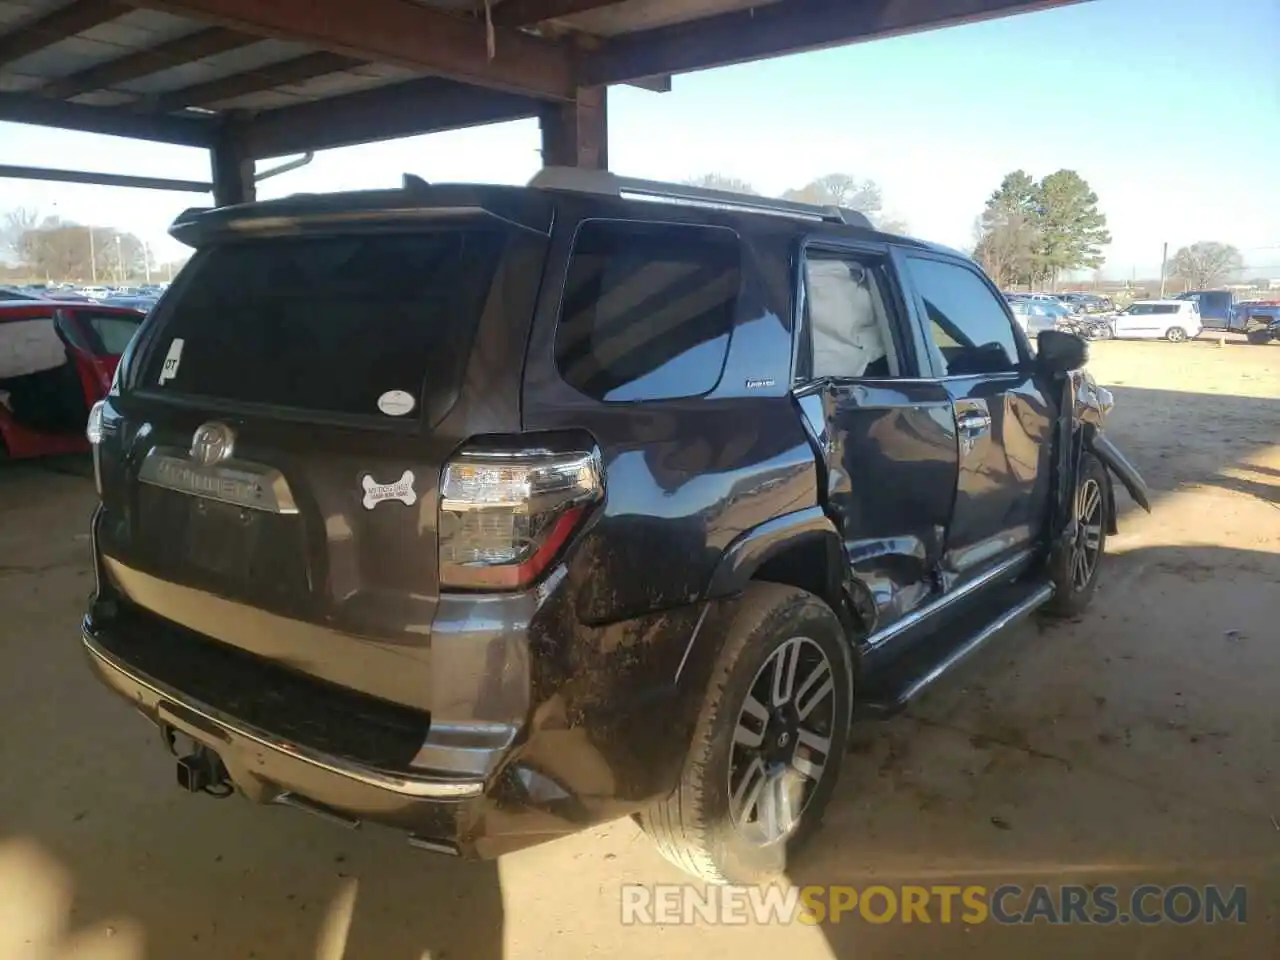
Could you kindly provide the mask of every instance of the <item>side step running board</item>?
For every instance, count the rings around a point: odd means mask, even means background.
[[[1046,583],[1033,589],[1024,599],[1009,607],[966,640],[951,648],[939,659],[921,673],[904,679],[892,687],[893,693],[859,703],[859,712],[867,716],[888,717],[903,710],[910,702],[932,684],[958,666],[1001,630],[1033,612],[1053,597],[1054,587]]]

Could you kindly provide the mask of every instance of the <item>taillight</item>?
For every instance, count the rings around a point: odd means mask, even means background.
[[[438,532],[440,584],[443,589],[510,590],[528,586],[538,579],[556,559],[592,507],[604,499],[604,482],[597,454],[588,450],[557,452],[539,449],[509,451],[479,448],[462,450],[445,465],[441,482]]]
[[[105,405],[104,401],[98,400],[90,408],[86,426],[86,437],[91,446],[91,453],[94,471],[95,488],[100,498],[102,494],[100,455],[99,447],[101,443],[103,434],[103,409]]]

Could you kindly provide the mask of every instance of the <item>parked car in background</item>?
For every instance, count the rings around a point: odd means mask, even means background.
[[[5,285],[0,287],[0,301],[27,301],[44,299],[41,295],[21,288]]]
[[[1237,304],[1237,310],[1239,325],[1251,343],[1270,343],[1280,338],[1280,300],[1260,300]]]
[[[1117,339],[1163,339],[1173,342],[1182,342],[1197,337],[1203,329],[1196,300],[1137,300],[1115,315],[1111,326]]]
[[[1114,309],[1114,305],[1110,299],[1095,294],[1082,292],[1071,292],[1058,295],[1063,302],[1070,304],[1077,312],[1090,313],[1108,312]]]
[[[1086,373],[1087,345],[1069,334],[1042,331],[1035,356],[996,289],[973,260],[948,248],[875,231],[862,214],[553,168],[525,188],[449,184],[271,201],[184,215],[170,232],[198,251],[126,353],[116,388],[89,417],[101,497],[91,525],[96,590],[81,628],[87,657],[103,681],[162,730],[185,790],[287,804],[354,827],[364,819],[401,828],[418,849],[487,858],[631,813],[669,859],[706,880],[748,883],[779,876],[818,827],[844,758],[853,709],[896,711],[1008,623],[1038,608],[1077,616],[1093,597],[1116,516],[1113,476],[1147,507],[1146,488],[1103,431],[1113,398]]]
[[[111,306],[124,307],[141,311],[145,313],[150,311],[156,304],[158,297],[148,296],[143,294],[133,295],[111,296],[101,301],[102,304]]]
[[[110,287],[98,285],[91,285],[78,288],[79,293],[95,301],[104,299],[112,295],[113,291]]]
[[[1033,344],[1041,331],[1054,329],[1071,316],[1071,311],[1064,304],[1048,301],[1024,299],[1010,302],[1010,310]]]
[[[0,457],[23,458],[88,451],[83,427],[91,405],[106,396],[120,358],[144,317],[136,310],[29,300],[0,303]]]

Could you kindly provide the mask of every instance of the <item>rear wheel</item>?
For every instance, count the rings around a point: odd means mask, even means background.
[[[680,783],[671,795],[653,804],[636,818],[667,859],[691,874],[709,881],[754,884],[780,875],[816,829],[835,786],[846,743],[852,705],[848,646],[839,620],[829,606],[811,593],[780,585],[756,582],[749,587],[731,624],[709,684]]]
[[[1186,331],[1180,327],[1171,327],[1166,332],[1165,337],[1169,342],[1178,343],[1186,341],[1188,338]]]
[[[1105,467],[1093,454],[1085,453],[1082,459],[1073,502],[1074,534],[1069,543],[1059,544],[1050,560],[1050,572],[1056,592],[1045,610],[1056,616],[1071,617],[1081,614],[1088,606],[1096,589],[1099,569],[1105,550],[1108,521],[1108,480]]]

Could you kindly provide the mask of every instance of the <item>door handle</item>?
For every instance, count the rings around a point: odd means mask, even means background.
[[[988,414],[976,411],[971,411],[963,414],[958,418],[958,425],[961,431],[970,435],[978,435],[988,432],[991,426],[992,420]]]

